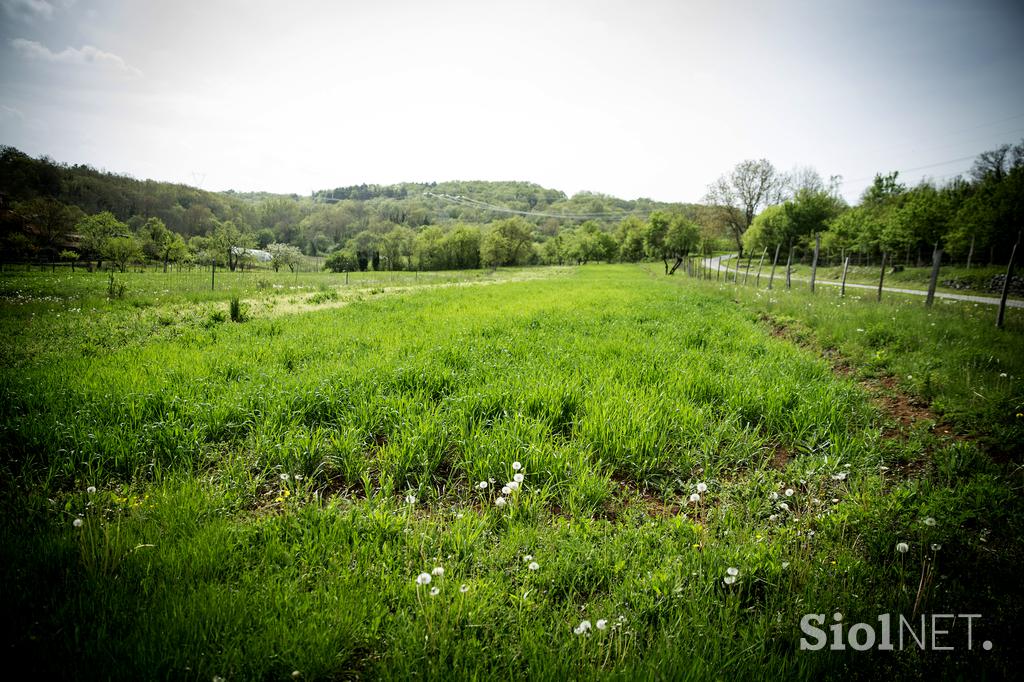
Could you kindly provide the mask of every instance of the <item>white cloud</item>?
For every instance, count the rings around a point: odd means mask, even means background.
[[[39,18],[47,20],[52,19],[55,10],[53,5],[46,0],[2,0],[3,9],[8,16],[18,19],[24,19],[30,21]]]
[[[103,51],[91,45],[86,45],[81,48],[68,47],[59,52],[54,52],[39,42],[18,38],[11,42],[14,49],[24,58],[38,60],[52,63],[73,64],[93,64],[111,68],[133,76],[141,76],[142,72],[126,63],[124,59],[115,54]]]

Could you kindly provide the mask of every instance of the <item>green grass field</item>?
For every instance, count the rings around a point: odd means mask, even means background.
[[[660,264],[446,274],[343,284],[343,274],[263,275],[212,292],[156,272],[126,277],[125,298],[108,301],[106,275],[25,273],[0,276],[4,360],[0,383],[0,436],[6,486],[0,539],[9,655],[39,679],[263,679],[454,678],[618,679],[759,678],[1010,676],[1020,635],[1022,542],[1021,457],[1024,440],[1024,314],[1010,309],[1006,329],[995,330],[992,309],[920,301],[763,290],[660,274]],[[800,651],[802,614],[838,612],[848,625],[887,614],[975,613],[973,650],[965,650],[963,624],[950,628],[954,651]],[[228,321],[229,298],[241,297],[245,322]],[[913,406],[912,419],[885,407],[896,403]]]

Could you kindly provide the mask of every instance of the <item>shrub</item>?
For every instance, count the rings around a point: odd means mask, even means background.
[[[113,272],[109,273],[108,286],[108,298],[112,300],[115,299],[124,299],[126,294],[127,286],[124,282],[121,282],[116,279]]]
[[[232,322],[242,322],[245,318],[243,307],[238,297],[232,297],[230,300],[230,318]]]

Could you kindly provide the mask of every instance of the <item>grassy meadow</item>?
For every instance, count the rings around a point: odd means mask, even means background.
[[[869,295],[759,289],[662,273],[658,264],[352,277],[322,273],[225,273],[212,293],[190,277],[152,273],[114,276],[127,285],[123,297],[109,297],[107,274],[4,273],[1,277],[0,445],[5,471],[0,547],[7,650],[17,665],[41,679],[541,679],[860,678],[1008,677],[1021,634],[1022,445],[1024,441],[1024,311],[1010,309],[1005,330],[994,329],[994,308],[891,297],[877,305]],[[886,614],[977,613],[970,652],[957,625],[953,651],[801,651],[801,615],[836,612],[850,625]],[[240,298],[243,321],[230,321],[228,302]]]

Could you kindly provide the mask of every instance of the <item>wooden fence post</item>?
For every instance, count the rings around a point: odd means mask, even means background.
[[[795,247],[791,245],[788,256],[787,260],[786,271],[786,288],[789,289],[791,288],[791,267],[792,259]]]
[[[841,297],[845,297],[845,283],[846,285],[847,274],[850,258],[849,256],[845,256],[841,286],[841,291],[840,293]]]
[[[819,257],[820,245],[820,233],[815,235],[815,246],[813,256],[811,277],[810,278],[810,290],[813,294],[815,290],[816,271]]]
[[[882,296],[884,279],[886,262],[886,252],[882,251],[881,263],[880,276],[878,288],[877,293],[877,301],[881,301]]]
[[[1021,235],[1019,231],[1015,244],[1012,249],[1002,290],[996,324],[997,328],[1002,328],[1004,324],[1005,313],[1007,298],[1013,275],[1014,260],[1020,243]]]
[[[934,298],[943,251],[936,243],[933,253],[933,261],[929,285],[926,301],[926,306],[930,306],[934,303]]]
[[[773,285],[773,281],[781,247],[781,241],[777,246],[772,264],[769,282],[768,285],[768,289],[771,290]]]
[[[759,261],[759,266],[757,272],[755,283],[755,288],[759,287],[759,282],[763,264],[765,258],[769,247],[766,246]]]

